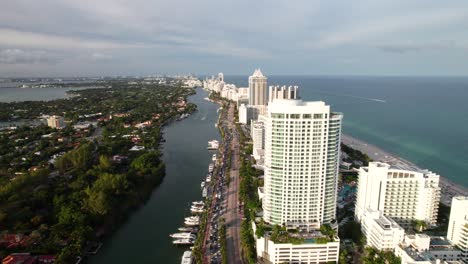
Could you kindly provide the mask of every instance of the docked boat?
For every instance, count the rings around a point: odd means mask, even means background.
[[[208,169],[209,173],[212,173],[214,169],[214,164],[212,163],[210,164]]]
[[[170,234],[169,236],[176,239],[195,239],[196,237],[195,235],[187,232],[183,232],[185,233],[178,233]]]
[[[202,208],[192,208],[190,209],[191,213],[195,214],[198,213],[203,213],[204,211],[204,209]]]
[[[180,239],[173,241],[173,244],[180,245],[191,245],[193,244],[195,240],[193,239]]]
[[[201,182],[201,188],[204,188],[205,186],[205,181]]]
[[[207,184],[208,183],[211,182],[211,177],[209,174],[206,179]]]
[[[210,150],[217,150],[219,146],[219,142],[216,140],[210,140],[212,141],[208,141],[208,145],[207,149]]]
[[[212,161],[215,162],[217,160],[217,156],[218,155],[214,154],[212,156]]]
[[[202,197],[205,197],[203,198],[207,197],[207,193],[208,191],[206,187],[204,187],[202,191]]]
[[[187,220],[183,223],[187,226],[193,226],[191,227],[195,226],[198,226],[200,224],[199,221],[189,221]]]
[[[188,117],[189,116],[191,115],[187,113],[185,113],[183,114],[178,118],[177,117],[177,121],[180,121]]]
[[[185,251],[182,257],[181,264],[192,264],[192,252],[190,251]]]
[[[199,221],[200,219],[200,217],[198,216],[189,216],[191,217],[186,217],[185,220],[188,221]]]
[[[192,202],[192,206],[193,205],[197,206],[204,205],[204,202],[202,201],[196,201]]]
[[[178,231],[185,232],[195,233],[199,231],[198,230],[197,228],[187,227],[180,227],[179,226]]]

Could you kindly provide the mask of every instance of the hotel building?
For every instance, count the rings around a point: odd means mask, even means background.
[[[436,222],[440,196],[439,179],[439,175],[427,170],[416,171],[412,171],[394,168],[385,163],[377,162],[370,162],[368,167],[361,167],[359,170],[358,186],[355,212],[356,219],[362,222],[365,210],[369,209],[382,211],[385,216],[390,217],[400,225],[406,229],[412,227],[413,220],[420,220],[425,222],[429,225],[434,225]]]

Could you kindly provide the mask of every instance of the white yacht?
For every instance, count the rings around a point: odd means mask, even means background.
[[[179,239],[174,241],[173,240],[173,244],[180,245],[191,245],[196,241],[193,239]]]
[[[197,232],[197,229],[196,228],[186,227],[180,227],[179,226],[178,231],[185,232]]]
[[[208,141],[208,145],[207,149],[210,150],[217,150],[219,146],[219,142],[216,140],[210,140],[212,141]]]
[[[200,224],[199,221],[193,220],[186,220],[184,223],[185,225],[190,226],[198,226]]]
[[[205,186],[205,181],[201,182],[201,188],[204,188]]]
[[[191,203],[193,204],[191,205],[200,206],[200,205],[203,206],[204,204],[204,202],[202,201],[195,201]]]
[[[173,233],[175,234],[170,234],[169,236],[176,239],[194,239],[197,237],[193,234],[189,233]]]
[[[191,213],[195,214],[199,213],[203,213],[204,211],[204,209],[200,209],[192,208],[191,211]]]
[[[215,162],[217,160],[217,156],[218,155],[214,154],[212,156],[212,161]]]
[[[200,219],[200,217],[198,216],[189,216],[191,217],[186,217],[185,220],[188,221],[199,221]]]

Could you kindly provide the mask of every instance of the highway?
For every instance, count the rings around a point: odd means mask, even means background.
[[[227,245],[228,263],[243,263],[241,255],[240,235],[241,217],[239,213],[239,204],[238,191],[240,182],[239,181],[239,168],[240,164],[239,159],[240,150],[239,141],[239,136],[236,129],[235,122],[236,122],[234,114],[234,104],[230,102],[227,119],[223,123],[225,122],[230,139],[230,147],[232,155],[230,173],[230,183],[228,188],[226,197],[227,205],[225,216],[227,231]]]

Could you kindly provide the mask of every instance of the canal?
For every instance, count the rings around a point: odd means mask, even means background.
[[[215,138],[219,140],[219,134],[215,124],[217,120],[217,105],[203,99],[207,96],[207,92],[201,89],[197,89],[197,94],[189,97],[189,101],[198,105],[198,111],[182,121],[172,123],[164,128],[164,133],[163,158],[166,165],[166,175],[161,185],[154,190],[149,200],[140,208],[132,213],[128,219],[110,238],[105,241],[103,246],[99,253],[87,262],[94,264],[109,263],[140,263],[144,264],[167,263],[180,263],[184,248],[173,246],[169,234],[177,232],[177,228],[183,225],[183,219],[190,214],[189,210],[191,201],[201,200],[201,189],[200,184],[206,174],[212,156],[206,149],[208,140]]]

